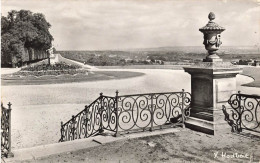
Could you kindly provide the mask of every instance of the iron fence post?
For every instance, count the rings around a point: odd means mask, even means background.
[[[74,124],[75,118],[74,114],[73,116],[72,114],[72,128],[71,126],[72,134],[72,140],[76,139],[75,138],[75,124],[74,126],[75,122]]]
[[[61,127],[60,131],[61,133],[61,137],[60,142],[61,142],[65,141],[63,139],[64,136],[63,135],[63,122],[61,120]]]
[[[182,109],[181,107],[182,115],[182,127],[185,128],[185,117],[184,113],[185,115],[184,104],[184,99],[185,101],[184,96],[185,91],[184,93],[184,91],[186,90],[182,89]]]
[[[14,155],[11,151],[11,109],[12,111],[11,106],[12,105],[9,101],[8,106],[8,111],[9,117],[8,121],[9,125],[8,124],[9,128],[8,137],[9,147],[7,157],[9,158],[10,157],[14,157]]]
[[[100,95],[100,99],[101,107],[99,111],[100,117],[100,122],[99,133],[101,133],[105,130],[103,130],[103,125],[102,121],[103,121],[102,115],[103,111],[103,94],[101,91]]]
[[[238,132],[242,132],[241,121],[242,123],[242,116],[241,111],[242,113],[241,100],[241,94],[240,96],[241,91],[238,91],[239,105],[239,118],[238,125],[239,129],[238,127]]]
[[[151,123],[150,121],[151,125],[150,131],[152,132],[153,130],[154,117],[152,116],[154,116],[153,109],[153,95],[151,95],[151,111],[150,109],[151,113]]]
[[[119,92],[120,91],[116,90],[115,103],[115,107],[116,121],[116,128],[115,129],[116,131],[114,135],[116,138],[118,135],[119,120],[118,107],[118,96]]]
[[[86,131],[85,132],[85,138],[87,138],[88,134],[87,130],[88,131],[87,125],[89,120],[88,117],[88,109],[87,111],[88,107],[86,104],[85,109],[86,119],[85,124],[86,122],[85,127]]]

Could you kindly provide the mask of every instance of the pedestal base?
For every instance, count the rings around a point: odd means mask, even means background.
[[[202,62],[222,62],[224,60],[220,58],[207,58],[202,60],[204,61]]]
[[[222,60],[214,51],[213,53],[208,55],[204,60],[203,58],[203,62],[223,62],[223,58]]]
[[[205,62],[197,64],[192,67],[187,67],[183,69],[191,75],[191,92],[192,96],[191,105],[191,111],[190,118],[186,122],[186,127],[209,134],[215,135],[220,130],[224,129],[228,130],[228,125],[224,119],[224,115],[222,111],[222,105],[227,105],[227,102],[230,96],[236,92],[236,75],[242,71],[242,69],[235,66],[230,63],[220,62]]]
[[[194,115],[188,118],[188,119],[185,123],[185,125],[186,127],[196,131],[199,131],[207,134],[214,135],[230,132],[231,130],[230,126],[227,123],[224,119],[225,118],[222,112],[223,111],[217,111],[211,114],[210,113],[206,114],[204,112],[200,112],[196,113],[199,115]],[[213,119],[212,120],[208,120],[209,119]],[[206,120],[204,119],[208,119]]]

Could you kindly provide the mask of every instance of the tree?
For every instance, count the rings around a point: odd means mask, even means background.
[[[8,30],[10,23],[6,17],[2,16],[1,19],[1,35],[6,31]]]
[[[19,62],[29,61],[29,52],[24,49],[32,49],[40,51],[45,51],[51,47],[51,43],[53,40],[53,36],[50,34],[49,29],[52,26],[46,20],[43,14],[37,13],[33,14],[30,10],[23,10],[17,11],[13,10],[8,13],[7,17],[1,16],[1,36],[2,34],[1,41],[1,56],[2,64],[12,64],[13,66]],[[35,57],[38,58],[40,57]]]
[[[1,40],[1,60],[2,64],[8,65],[12,64],[12,66],[13,66],[19,62],[19,58],[21,60],[24,50],[23,43],[19,40],[17,36],[10,33],[6,33],[2,35]]]

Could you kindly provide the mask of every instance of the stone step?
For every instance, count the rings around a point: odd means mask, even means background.
[[[196,118],[205,120],[209,121],[213,121],[213,113],[205,112],[199,112],[195,113],[191,113],[191,115],[189,116]]]
[[[207,134],[214,135],[214,125],[213,121],[210,121],[194,117],[189,117],[187,121],[185,121],[185,126],[188,128],[193,130],[202,132]]]

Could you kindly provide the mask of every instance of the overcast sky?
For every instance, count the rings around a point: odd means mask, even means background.
[[[216,16],[215,22],[227,29],[222,34],[222,41],[224,46],[250,46],[259,45],[260,37],[260,0],[204,0],[130,0],[126,1],[118,0],[45,0],[1,0],[1,11],[2,15],[6,16],[7,11],[25,9],[34,12],[39,12],[44,14],[47,20],[52,26],[50,31],[54,38],[54,44],[58,50],[95,50],[114,49],[137,48],[162,47],[167,46],[202,46],[203,39],[203,35],[198,29],[207,24],[209,12],[214,12]]]

